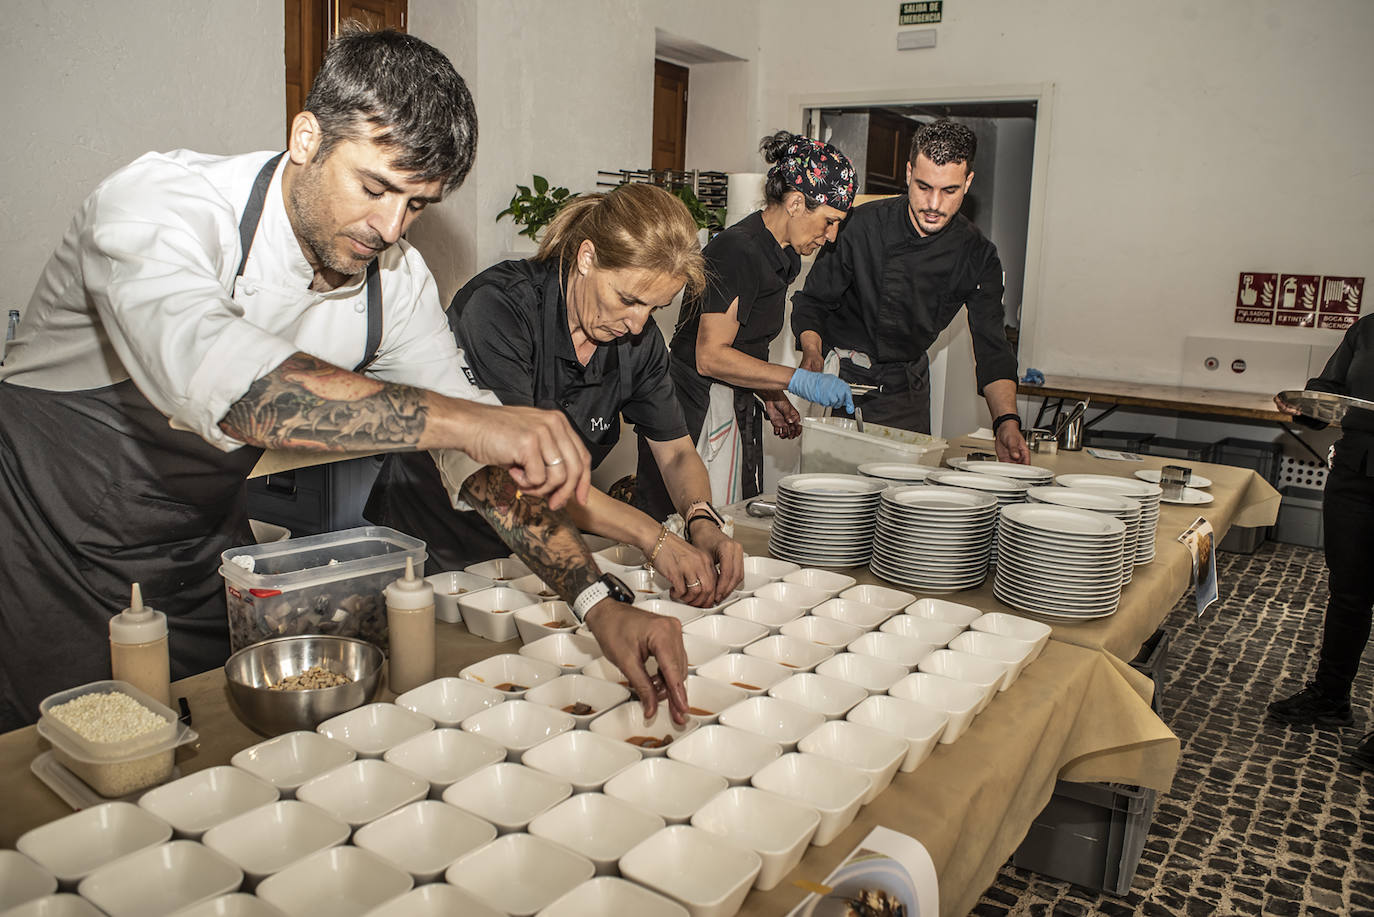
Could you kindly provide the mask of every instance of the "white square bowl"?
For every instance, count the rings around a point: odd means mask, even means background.
[[[903,772],[912,772],[932,751],[949,721],[949,715],[943,711],[895,696],[873,695],[856,705],[846,717],[850,721],[886,732],[907,742],[907,752],[899,768]]]
[[[495,642],[503,642],[515,639],[519,635],[513,615],[513,611],[539,603],[541,599],[537,596],[498,584],[492,588],[463,595],[458,600],[464,624],[473,635]]]
[[[466,811],[493,824],[501,835],[525,830],[531,820],[573,794],[571,784],[523,765],[504,762],[486,767],[452,785],[445,792],[443,801]]]
[[[848,720],[835,720],[828,722],[801,740],[798,746],[799,751],[832,759],[848,765],[865,774],[870,779],[870,788],[861,801],[864,806],[870,804],[891,782],[908,751],[907,741]]]
[[[222,856],[194,841],[175,840],[168,843],[143,849],[92,871],[78,886],[79,894],[111,917],[160,917],[192,904],[238,890],[243,879],[242,872]]]
[[[638,602],[667,596],[671,588],[671,582],[659,573],[646,569],[628,571],[621,578],[625,585],[631,589],[634,594],[634,602]]]
[[[780,634],[808,641],[837,652],[865,633],[863,628],[833,618],[811,615],[807,615],[784,624],[780,629]]]
[[[352,843],[358,847],[372,852],[393,866],[408,873],[417,885],[439,881],[448,867],[462,856],[495,839],[498,831],[492,824],[456,807],[434,800],[422,800],[404,807],[362,827],[355,832]]]
[[[665,826],[663,818],[624,801],[595,792],[577,794],[537,817],[529,825],[529,833],[557,843],[593,862],[597,875],[618,875],[618,860],[634,846]]]
[[[870,694],[886,693],[891,686],[910,673],[906,666],[883,659],[851,652],[846,652],[831,657],[817,666],[816,674],[859,685]]]
[[[8,850],[0,850],[0,908],[8,908],[55,893],[58,888],[58,879],[46,869],[23,854]]]
[[[761,860],[754,851],[722,839],[719,835],[686,825],[674,825],[657,832],[629,851],[619,862],[622,875],[675,900],[687,908],[692,917],[730,917],[736,913],[761,869]]]
[[[827,721],[823,714],[771,696],[760,696],[749,698],[723,711],[721,715],[721,724],[761,736],[780,745],[784,753],[794,751],[802,737],[815,730]]]
[[[820,822],[811,842],[817,846],[826,846],[852,822],[870,786],[870,778],[853,768],[832,759],[799,752],[785,755],[761,770],[752,780],[755,787],[810,806],[820,814]]]
[[[949,645],[950,650],[989,659],[1006,665],[1007,669],[999,690],[1005,691],[1017,679],[1036,651],[1035,643],[978,631],[968,630],[956,637]]]
[[[580,623],[567,603],[559,600],[548,600],[518,609],[513,612],[518,634],[522,642],[527,644],[557,633],[571,633],[579,627]]]
[[[647,559],[643,551],[636,547],[626,544],[617,544],[610,547],[594,552],[594,558],[598,561],[605,561],[622,570],[633,570],[642,567]]]
[[[701,806],[728,787],[728,782],[724,777],[666,757],[644,759],[609,780],[603,789],[606,795],[625,801],[658,815],[670,824],[686,823]]]
[[[833,598],[841,591],[854,586],[857,581],[854,577],[834,572],[818,569],[804,568],[787,574],[782,577],[781,583],[800,585],[825,593],[826,598]]]
[[[640,599],[635,602],[635,607],[660,615],[675,617],[684,625],[698,619],[708,612],[704,609],[663,598],[652,598],[650,599]]]
[[[378,759],[360,759],[314,778],[301,786],[297,793],[297,799],[319,807],[329,814],[355,828],[426,796],[429,790],[428,782],[415,774]]]
[[[910,638],[939,647],[943,647],[965,630],[961,625],[905,614],[897,614],[885,621],[878,629],[882,632]]]
[[[459,604],[459,597],[466,594],[490,588],[495,584],[488,578],[459,571],[448,571],[424,577],[434,589],[435,607],[436,618],[447,623],[461,624],[461,610]]]
[[[601,876],[583,883],[565,894],[539,913],[539,917],[601,917],[632,914],[636,917],[688,917],[687,910],[674,901],[627,880],[609,876]]]
[[[882,608],[892,614],[897,614],[916,599],[915,595],[885,586],[873,584],[866,584],[849,587],[838,593],[838,597]]]
[[[346,842],[350,834],[349,826],[315,806],[295,800],[285,800],[247,812],[211,828],[202,838],[202,844],[223,856],[244,873],[247,887],[251,889],[269,876],[314,853]]]
[[[202,770],[148,791],[140,797],[138,805],[173,827],[176,837],[197,840],[209,829],[242,813],[277,801],[279,794],[274,786],[239,769],[225,764]]]
[[[488,738],[459,729],[443,728],[420,734],[388,750],[382,760],[412,773],[428,781],[430,799],[440,799],[445,789],[453,783],[486,766],[506,759],[507,751],[504,746]]]
[[[72,889],[88,874],[107,863],[141,849],[167,842],[172,836],[172,826],[141,807],[127,802],[110,802],[79,811],[28,831],[17,839],[16,849],[54,876],[62,888]]]
[[[101,911],[77,895],[69,893],[54,893],[31,899],[4,911],[5,917],[107,917]],[[269,917],[281,917],[278,913]]]
[[[448,883],[458,886],[497,910],[515,917],[529,917],[594,875],[595,868],[591,861],[549,840],[528,834],[508,834],[468,854],[448,868],[445,878]]]
[[[503,557],[477,563],[468,566],[463,571],[468,574],[485,578],[500,586],[529,575],[532,573],[529,567],[517,558],[511,557]]]
[[[989,694],[987,690],[976,685],[918,671],[908,676],[890,689],[890,696],[911,701],[947,714],[948,721],[939,738],[940,744],[951,744],[964,733]]]
[[[759,588],[777,580],[762,573],[756,573],[746,572],[735,591],[740,599],[751,595]]]
[[[979,609],[947,600],[934,598],[923,598],[906,607],[905,614],[960,626],[962,628],[968,628],[984,614]]]
[[[700,721],[690,715],[681,727],[673,722],[668,705],[661,702],[652,719],[646,719],[642,706],[638,701],[628,701],[593,719],[589,727],[591,731],[633,747],[646,756],[660,756],[666,754],[668,748],[699,727]],[[648,738],[669,740],[661,745],[646,745],[637,740]]]
[[[697,667],[719,656],[726,654],[729,650],[725,645],[703,636],[684,632],[682,638],[687,657],[688,672],[694,672]],[[710,618],[723,618],[723,615],[711,615]]]
[[[945,677],[975,685],[986,690],[985,696],[975,712],[982,712],[1002,685],[1010,667],[1004,663],[943,648],[931,654],[918,665],[918,671]]]
[[[684,625],[683,629],[684,635],[693,635],[703,637],[725,646],[732,652],[737,652],[750,643],[769,635],[769,629],[764,625],[739,617],[722,614],[701,617]]]
[[[788,574],[801,569],[800,565],[791,562],[764,556],[749,556],[744,559],[743,569],[746,575],[757,574],[766,577],[769,582],[775,582],[780,580]]]
[[[793,670],[779,664],[752,656],[732,653],[717,657],[697,669],[697,675],[715,680],[742,690],[751,696],[761,695],[791,675]]]
[[[527,750],[552,737],[575,728],[576,722],[572,716],[550,707],[523,700],[513,700],[475,714],[462,723],[463,730],[486,738],[506,748],[506,760],[518,764]]]
[[[451,676],[436,679],[400,695],[394,703],[399,706],[429,718],[440,728],[454,728],[471,715],[504,702],[507,698],[506,694],[470,680]]]
[[[754,850],[761,860],[761,869],[754,883],[755,888],[766,891],[773,888],[797,865],[820,824],[819,812],[812,807],[751,787],[740,786],[729,789],[710,800],[691,819],[693,826],[724,837],[732,843]]]
[[[290,917],[361,917],[373,908],[405,893],[414,886],[410,875],[368,851],[350,846],[341,846],[318,852],[265,880],[257,889],[257,895],[280,909]]]
[[[462,889],[442,882],[418,887],[368,912],[366,917],[508,917]]]
[[[610,778],[642,759],[638,748],[583,728],[563,733],[537,745],[525,752],[522,763],[534,769],[571,783],[575,793],[598,792]]]
[[[593,637],[567,633],[555,633],[525,644],[519,649],[519,654],[528,658],[544,661],[559,667],[563,674],[577,674],[587,664],[603,656],[599,643]]]
[[[508,587],[534,596],[541,602],[558,600],[558,593],[540,578],[537,574],[531,573],[505,583]]]
[[[1052,633],[1052,629],[1049,625],[1001,612],[992,612],[984,614],[970,625],[970,629],[1032,643],[1036,648],[1028,661],[1033,661],[1043,650]]]
[[[703,726],[719,722],[720,713],[749,696],[745,691],[719,681],[690,673],[684,682],[687,693],[690,714],[699,719]]]
[[[668,748],[668,757],[724,776],[732,786],[745,785],[759,769],[782,755],[782,748],[780,744],[755,733],[718,724],[703,727]]]
[[[388,749],[412,737],[434,729],[435,723],[428,717],[394,704],[380,702],[365,705],[324,721],[315,728],[318,733],[352,748],[361,758],[381,758]]]
[[[767,598],[757,591],[754,595],[737,601],[724,610],[723,615],[744,620],[766,627],[770,635],[779,633],[782,626],[801,617],[805,612],[804,608]]]
[[[187,908],[176,911],[171,917],[286,917],[279,908],[252,894],[239,892],[220,896],[200,902]]]
[[[835,654],[834,650],[805,639],[789,636],[780,633],[759,640],[745,647],[743,651],[744,655],[752,656],[776,663],[795,671],[811,671],[821,662]]]
[[[629,688],[629,681],[623,672],[607,658],[604,656],[584,666],[580,674],[590,677],[600,679],[627,689]],[[646,662],[646,669],[650,675],[657,673],[657,661],[651,658]]]
[[[831,597],[831,593],[827,590],[784,581],[778,581],[755,589],[753,597],[770,601],[804,612],[826,601]]]
[[[283,734],[240,751],[230,759],[230,764],[276,787],[282,798],[294,798],[296,790],[302,783],[326,771],[353,761],[358,756],[352,748],[312,731],[296,731]]]
[[[831,618],[860,628],[865,631],[873,630],[894,614],[881,607],[867,604],[849,599],[834,598],[821,603],[814,607],[810,613],[815,616]]]
[[[868,696],[869,691],[858,685],[814,673],[798,673],[770,689],[769,696],[793,703],[823,715],[828,719],[841,719],[852,707]]]
[[[530,689],[525,695],[524,700],[551,708],[572,716],[578,729],[585,729],[596,716],[630,699],[630,690],[613,682],[579,673],[561,676]],[[591,709],[586,712],[574,712],[574,707],[580,709],[579,704]]]
[[[939,648],[936,644],[924,642],[914,638],[880,631],[870,631],[848,645],[848,651],[855,654],[870,656],[903,666],[909,672],[915,669],[921,660]]]
[[[514,653],[505,653],[492,656],[469,665],[459,671],[459,676],[502,693],[508,700],[521,698],[528,689],[558,677],[564,673],[560,667],[546,661],[530,658]]]

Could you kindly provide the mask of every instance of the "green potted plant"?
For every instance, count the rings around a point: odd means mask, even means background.
[[[537,242],[538,233],[551,222],[559,209],[565,204],[577,196],[564,187],[551,187],[547,179],[537,173],[533,177],[532,186],[519,185],[508,206],[496,216],[497,221],[509,215],[517,225],[524,227],[518,233]]]
[[[708,236],[711,231],[718,231],[723,228],[725,214],[723,208],[708,208],[698,197],[690,186],[682,185],[672,191],[687,206],[699,230],[707,231]]]

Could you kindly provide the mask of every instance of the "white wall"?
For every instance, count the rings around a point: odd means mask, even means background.
[[[6,176],[0,198],[0,274],[6,291],[0,309],[24,308],[46,260],[82,199],[109,173],[147,151],[185,148],[224,153],[281,148],[285,139],[284,22],[281,1],[137,0],[109,4],[87,0],[10,0],[4,4],[5,27],[0,32],[0,85],[4,86],[4,130],[0,132],[0,174]]]
[[[1093,4],[1015,0],[946,4],[934,50],[896,52],[896,4],[873,0],[848,7],[845,40],[816,42],[813,24],[832,14],[834,5],[818,0],[761,0],[766,28],[760,65],[763,120],[800,128],[800,105],[809,93],[909,90],[922,98],[934,88],[1054,83],[1054,104],[1039,290],[1027,290],[1022,363],[1048,372],[1172,383],[1180,376],[1182,334],[1315,341],[1337,337],[1336,332],[1252,329],[1231,322],[1237,274],[1244,269],[1374,276],[1374,250],[1369,246],[1374,178],[1367,162],[1374,136],[1367,97],[1374,82],[1374,4],[1361,0],[1293,4],[1276,0],[1163,0],[1147,4],[1118,0]]]

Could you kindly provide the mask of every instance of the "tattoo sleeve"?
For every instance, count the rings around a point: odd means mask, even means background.
[[[303,353],[296,353],[267,375],[256,381],[242,398],[230,406],[219,427],[231,436],[253,446],[328,451],[416,449],[426,425],[428,409],[423,391],[410,386],[383,382],[353,373]]]
[[[522,561],[565,601],[571,604],[582,591],[596,581],[600,574],[593,558],[578,529],[564,510],[552,510],[544,498],[531,496],[520,491],[505,468],[487,466],[474,473],[463,483],[462,496],[491,526]]]

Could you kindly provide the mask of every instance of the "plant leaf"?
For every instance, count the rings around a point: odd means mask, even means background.
[[[537,174],[533,176],[533,185],[536,192],[540,194],[544,194],[548,192],[549,188],[549,182],[542,176]]]

